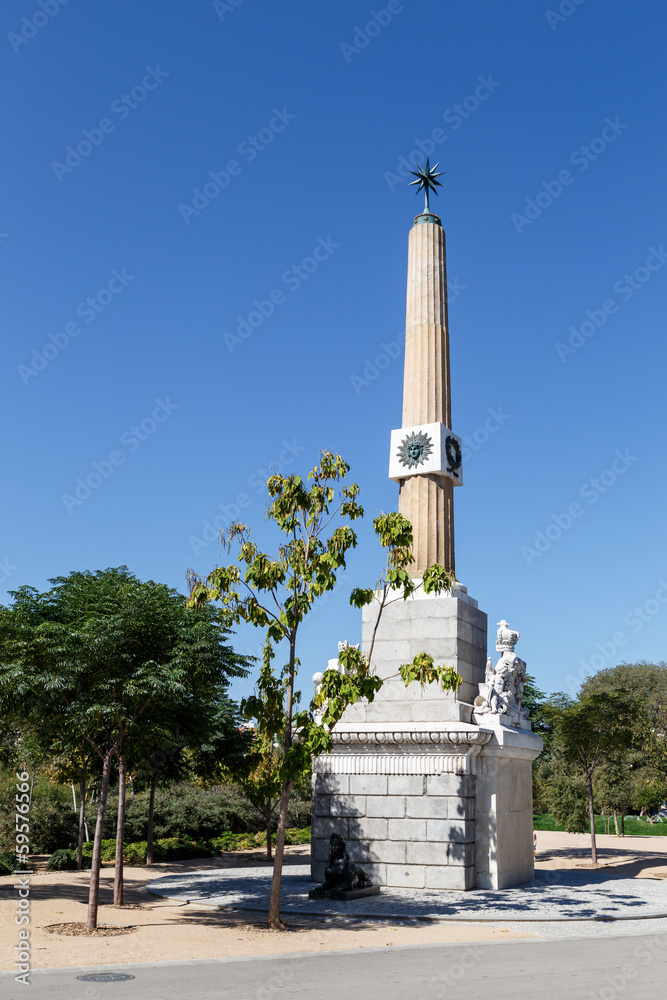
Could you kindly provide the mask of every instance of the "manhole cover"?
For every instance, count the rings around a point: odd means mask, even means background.
[[[76,978],[81,981],[96,982],[118,982],[131,980],[135,979],[134,975],[115,973],[96,973],[94,974],[90,974],[78,976]]]

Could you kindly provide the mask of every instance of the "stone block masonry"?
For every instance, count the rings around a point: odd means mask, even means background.
[[[473,776],[452,774],[434,775],[325,774],[316,770],[314,777],[315,798],[312,825],[313,878],[322,881],[329,850],[329,838],[335,831],[347,839],[349,856],[363,866],[373,880],[383,885],[400,887],[468,889],[475,884],[475,789]]]
[[[409,601],[397,600],[386,605],[375,638],[372,657],[374,670],[386,682],[376,698],[371,704],[359,702],[345,713],[341,723],[363,723],[377,725],[404,723],[441,723],[446,721],[471,722],[471,704],[478,693],[478,685],[484,680],[487,646],[487,617],[462,586],[452,595],[424,595],[420,589]],[[424,651],[433,656],[437,665],[453,665],[463,680],[457,694],[443,692],[434,685],[423,690],[415,682],[406,689],[399,675],[399,667]],[[378,612],[378,605],[374,604],[362,609],[362,645],[365,653],[369,654]]]

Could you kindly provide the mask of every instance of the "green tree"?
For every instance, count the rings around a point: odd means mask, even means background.
[[[83,870],[83,846],[86,828],[86,806],[90,789],[91,778],[101,779],[101,770],[98,756],[87,741],[79,739],[77,734],[72,742],[61,733],[54,739],[48,730],[49,718],[37,721],[37,728],[43,720],[48,728],[42,735],[43,741],[48,744],[53,755],[45,770],[48,775],[56,784],[69,783],[78,785],[79,795],[78,835],[77,840],[77,870]]]
[[[561,710],[573,704],[573,700],[562,691],[548,696],[536,687],[532,677],[528,677],[524,690],[524,706],[529,709],[532,729],[543,739],[543,750],[532,764],[534,812],[549,812],[556,817],[555,808],[561,817],[556,821],[561,825],[568,826],[562,815],[573,816],[570,805],[577,793],[576,789],[567,790],[565,786],[567,776],[555,762],[555,726]],[[563,814],[557,803],[564,795]],[[578,821],[567,820],[572,824]]]
[[[248,800],[262,816],[267,834],[267,859],[272,860],[272,834],[276,809],[280,801],[282,789],[282,750],[276,740],[271,740],[260,733],[254,733],[247,755],[236,761],[228,770],[229,775],[239,786]]]
[[[597,851],[595,833],[595,819],[593,779],[598,768],[607,760],[632,746],[635,732],[636,708],[627,696],[619,692],[598,691],[582,698],[554,715],[554,724],[557,760],[576,769],[583,775],[587,788],[591,839],[591,855],[593,864],[597,864]]]
[[[571,767],[556,763],[551,766],[543,797],[547,810],[553,817],[558,825],[562,827],[569,833],[585,832],[589,826],[588,796],[586,781],[581,773],[572,773]]]
[[[347,553],[358,541],[350,523],[363,516],[357,484],[343,485],[349,466],[338,456],[323,451],[319,465],[309,473],[310,489],[300,476],[274,475],[266,482],[270,499],[266,515],[286,538],[274,559],[257,548],[246,525],[234,524],[227,535],[228,547],[238,541],[238,563],[214,569],[205,581],[191,573],[191,602],[196,608],[218,599],[233,617],[265,630],[264,654],[256,694],[241,703],[247,719],[256,721],[259,737],[278,744],[281,752],[280,776],[281,790],[268,924],[271,929],[281,929],[280,896],[286,822],[291,790],[295,781],[308,767],[311,757],[331,750],[331,731],[347,706],[360,698],[372,700],[383,682],[371,672],[371,660],[350,646],[340,654],[341,671],[326,670],[316,696],[309,709],[300,708],[295,682],[299,663],[297,653],[300,625],[318,599],[336,587],[338,571],[345,568]],[[407,571],[411,561],[412,528],[408,521],[397,514],[384,514],[374,520],[375,531],[387,554],[387,566],[379,585],[380,614],[390,594],[406,597],[416,588]],[[432,658],[423,654],[403,669],[405,680],[436,681],[451,689],[461,681],[452,668],[434,666]],[[441,567],[431,567],[424,576],[424,588],[435,592],[451,586],[452,580]],[[373,590],[355,589],[350,598],[352,605],[360,607],[377,599]],[[276,673],[272,665],[276,645],[287,650],[287,663]]]
[[[603,691],[611,692],[630,693],[638,706],[638,715],[652,723],[667,718],[667,663],[663,662],[655,664],[644,661],[633,663],[623,663],[600,671],[583,682],[580,692],[580,697]]]
[[[667,798],[667,783],[662,775],[657,776],[647,776],[635,786],[633,798],[634,804],[642,814],[646,814],[651,824],[654,820],[655,815],[662,806]]]
[[[631,769],[632,752],[623,753],[619,752],[615,754],[610,754],[597,771],[594,784],[596,805],[602,815],[613,816],[616,836],[624,836],[624,818],[630,807],[633,797],[634,783]]]
[[[130,732],[160,724],[169,706],[178,703],[184,710],[190,700],[206,698],[216,700],[231,678],[245,673],[245,663],[225,644],[229,632],[224,615],[212,608],[188,608],[183,597],[175,591],[152,581],[142,583],[124,567],[51,579],[52,589],[42,595],[27,586],[13,593],[14,605],[0,612],[0,692],[13,692],[14,703],[30,724],[38,711],[49,723],[53,732],[64,732],[71,741],[87,742],[103,765],[93,851],[87,925],[91,931],[97,926],[102,833],[114,755],[122,754],[123,741]]]

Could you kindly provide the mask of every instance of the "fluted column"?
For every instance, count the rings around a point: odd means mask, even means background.
[[[408,427],[427,423],[440,422],[451,428],[451,410],[445,234],[439,221],[419,221],[412,226],[409,238],[403,413],[403,426]],[[453,482],[445,476],[421,474],[408,477],[400,483],[399,510],[413,525],[413,563],[410,571],[412,576],[419,578],[427,567],[437,562],[451,572],[455,571],[453,505]],[[432,215],[423,218],[437,219]]]

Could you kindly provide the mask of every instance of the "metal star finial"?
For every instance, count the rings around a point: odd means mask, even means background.
[[[444,186],[436,179],[441,176],[446,172],[437,172],[438,162],[431,168],[429,159],[427,157],[426,166],[422,167],[418,162],[417,166],[417,170],[410,173],[418,179],[410,183],[410,186],[417,185],[416,195],[424,188],[425,193],[425,204],[424,213],[429,213],[429,189],[437,195],[436,186]]]

